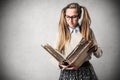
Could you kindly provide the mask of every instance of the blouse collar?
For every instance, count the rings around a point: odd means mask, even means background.
[[[74,28],[69,27],[69,30],[71,34],[74,33],[80,32],[79,27],[80,26],[77,26]]]

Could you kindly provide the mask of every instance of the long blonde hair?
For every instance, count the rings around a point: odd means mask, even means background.
[[[59,51],[61,52],[65,50],[65,47],[68,42],[69,42],[71,37],[70,34],[69,30],[68,25],[65,18],[66,10],[69,8],[73,8],[77,9],[79,19],[80,17],[81,19],[82,10],[83,8],[83,18],[81,22],[81,25],[79,25],[80,31],[82,35],[86,40],[90,40],[90,26],[91,20],[88,12],[86,8],[82,6],[81,6],[77,3],[71,3],[69,4],[65,7],[62,9],[60,17],[58,30],[59,32],[58,39],[59,37],[58,41],[59,39],[58,44],[58,48],[57,46],[58,51]]]

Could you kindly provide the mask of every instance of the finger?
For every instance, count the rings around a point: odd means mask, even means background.
[[[67,67],[64,65],[60,65],[60,67],[65,68],[63,67]]]
[[[67,68],[63,68],[63,70],[73,70],[75,68],[73,67],[65,67]]]
[[[63,69],[61,70],[67,70],[67,66],[65,66],[61,68]]]
[[[77,70],[79,68],[75,67],[69,67],[65,68],[65,70]]]
[[[72,70],[77,70],[78,68],[78,67],[71,63],[67,68],[67,69]]]

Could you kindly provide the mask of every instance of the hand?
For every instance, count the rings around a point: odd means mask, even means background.
[[[76,66],[72,64],[68,65],[59,64],[60,69],[65,70],[77,70],[79,68],[77,67]]]
[[[92,46],[88,51],[88,53],[96,52],[98,48],[98,46],[96,45]]]
[[[59,68],[61,69],[67,67],[69,65],[67,61],[65,60],[61,63],[59,63]]]
[[[70,64],[66,69],[67,70],[78,70],[79,67],[75,66],[74,64]]]

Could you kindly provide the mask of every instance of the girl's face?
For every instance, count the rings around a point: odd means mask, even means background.
[[[78,15],[77,10],[73,8],[71,9],[67,9],[66,12],[65,18],[67,22],[67,23],[71,28],[75,28],[78,23],[79,18]]]

